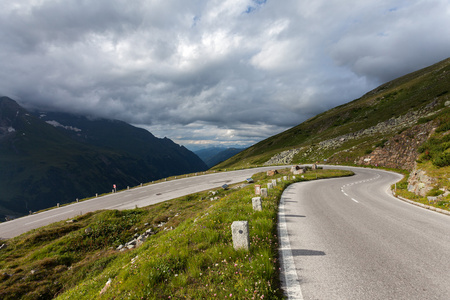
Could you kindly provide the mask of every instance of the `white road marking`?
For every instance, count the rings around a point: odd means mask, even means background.
[[[280,201],[279,210],[278,216],[279,216],[278,230],[280,242],[281,262],[282,269],[282,273],[284,273],[284,277],[285,291],[289,300],[303,300],[303,297],[294,261],[289,239],[285,217],[284,208],[284,198],[282,197]]]
[[[38,220],[26,223],[23,225],[27,225],[39,222],[43,220],[53,218],[57,216],[69,213],[73,211],[74,210],[69,210],[71,211],[68,211],[54,215],[48,217],[42,218],[41,218]]]
[[[357,203],[359,203],[356,199],[352,198],[350,199]]]

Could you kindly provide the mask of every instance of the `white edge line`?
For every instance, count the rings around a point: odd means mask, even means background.
[[[38,220],[26,223],[23,225],[29,225],[34,223],[39,222],[43,220],[53,218],[57,216],[63,215],[71,212],[74,211],[73,209],[65,212],[64,212],[54,215],[53,215],[43,218],[38,219]],[[56,220],[55,222],[57,222]]]
[[[303,300],[303,297],[293,257],[288,234],[284,211],[284,199],[282,195],[280,202],[278,216],[279,220],[278,225],[278,231],[280,242],[280,250],[281,258],[280,256],[282,271],[282,275],[284,275],[284,283],[283,281],[285,289],[288,299],[294,299]]]

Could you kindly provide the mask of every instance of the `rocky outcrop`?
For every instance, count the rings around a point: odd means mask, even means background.
[[[301,148],[297,148],[299,149],[293,149],[281,152],[277,154],[267,161],[264,165],[275,165],[290,164],[292,161],[294,156],[300,152],[301,150]]]
[[[376,135],[380,135],[384,134],[386,135],[391,134],[400,130],[406,128],[410,127],[417,123],[420,118],[425,116],[429,112],[429,108],[421,111],[413,111],[401,116],[397,118],[392,118],[383,122],[381,122],[374,126],[355,132],[339,136],[335,138],[323,141],[319,143],[319,148],[322,150],[334,149],[338,148],[348,141]]]
[[[408,181],[408,191],[412,192],[423,197],[425,197],[429,191],[431,191],[434,187],[436,183],[436,179],[427,175],[425,171],[420,169],[414,168],[414,169],[410,174]]]
[[[371,153],[361,157],[355,161],[356,164],[365,165],[381,166],[400,169],[413,170],[419,154],[418,149],[428,138],[433,131],[433,126],[432,122],[427,123],[414,126],[391,138],[383,145],[378,147]]]

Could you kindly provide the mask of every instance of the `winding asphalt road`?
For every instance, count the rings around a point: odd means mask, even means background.
[[[307,182],[294,184],[285,190],[281,202],[279,216],[280,251],[282,255],[282,280],[285,285],[285,290],[290,299],[450,299],[450,217],[409,204],[397,199],[390,194],[389,185],[399,180],[401,175],[379,170],[344,167],[353,170],[357,175],[351,177]]]
[[[393,197],[388,190],[390,185],[402,177],[397,174],[378,170],[343,167],[352,170],[357,174],[351,177],[304,182],[291,185],[284,193],[280,205],[279,222],[282,277],[286,293],[290,299],[450,299],[450,216],[443,215],[408,204]],[[19,235],[29,230],[84,213],[101,209],[126,209],[145,206],[193,193],[243,181],[255,173],[275,168],[268,167],[191,177],[136,188],[28,216],[0,224],[0,238],[9,238]]]
[[[170,181],[147,185],[88,200],[20,218],[6,222],[0,224],[0,239],[5,239],[14,237],[33,229],[38,228],[59,221],[68,219],[89,212],[105,209],[132,209],[136,207],[143,207],[194,193],[216,188],[223,186],[225,184],[233,184],[243,182],[254,174],[276,168],[283,168],[285,167],[266,167],[242,170],[216,173],[182,178]]]

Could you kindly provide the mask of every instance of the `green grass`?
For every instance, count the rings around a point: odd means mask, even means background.
[[[216,297],[242,299],[279,299],[283,297],[279,280],[278,241],[276,229],[278,204],[281,193],[293,180],[279,184],[269,192],[269,197],[263,199],[263,212],[253,212],[251,200],[254,195],[254,184],[243,187],[237,186],[228,190],[218,189],[215,196],[221,199],[212,201],[209,192],[198,193],[144,208],[122,211],[101,211],[78,216],[72,223],[58,222],[7,241],[7,248],[0,250],[0,299],[50,299],[55,297],[62,299],[207,299]],[[235,251],[232,246],[231,225],[235,220],[248,221],[250,233],[250,251]],[[141,233],[151,226],[156,233],[137,249],[121,252],[114,250],[118,245],[130,240],[136,232]],[[348,171],[319,170],[305,174],[305,178],[298,177],[295,181],[351,175]],[[255,183],[264,185],[273,178],[261,173],[254,175]],[[111,277],[111,284],[104,294],[99,293]],[[279,173],[277,178],[287,174],[287,170]],[[168,222],[161,227],[157,227],[162,222]],[[86,233],[88,226],[93,231]]]
[[[438,126],[435,131],[435,132],[424,144],[420,146],[419,151],[421,154],[418,160],[419,163],[429,161],[436,167],[445,167],[450,166],[450,134],[448,134],[450,127],[450,108],[446,108],[443,112],[436,117],[436,122]]]

